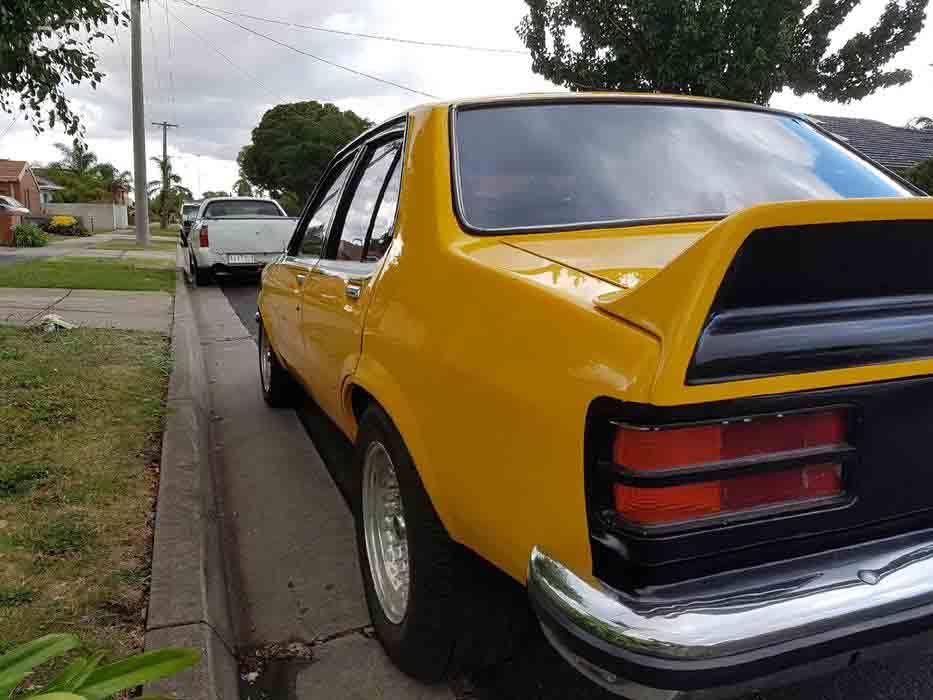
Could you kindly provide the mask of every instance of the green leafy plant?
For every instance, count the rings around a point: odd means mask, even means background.
[[[15,247],[43,247],[47,245],[49,240],[47,235],[39,226],[29,223],[22,223],[13,228],[13,242]]]
[[[17,696],[27,700],[105,700],[125,690],[133,689],[146,683],[173,675],[198,663],[200,655],[196,650],[167,648],[148,652],[106,665],[100,666],[104,653],[99,653],[75,659],[55,678],[35,693]],[[16,688],[39,666],[80,647],[79,638],[70,634],[51,634],[16,647],[0,657],[0,699],[11,699]]]

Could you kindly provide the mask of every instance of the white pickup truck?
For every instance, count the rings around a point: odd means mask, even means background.
[[[296,219],[289,217],[276,201],[267,199],[230,197],[205,199],[201,205],[188,236],[188,271],[190,280],[200,285],[208,284],[214,274],[256,273],[266,264],[282,253],[294,230]]]

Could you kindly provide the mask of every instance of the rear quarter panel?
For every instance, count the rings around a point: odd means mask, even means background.
[[[612,285],[517,249],[499,239],[470,237],[460,230],[452,210],[446,110],[415,113],[406,161],[396,236],[377,285],[364,330],[362,359],[352,381],[366,388],[388,411],[405,439],[436,509],[452,536],[520,581],[525,581],[530,550],[538,544],[585,577],[592,569],[584,500],[584,421],[589,403],[599,395],[644,399],[656,365],[659,346],[650,335],[595,309],[591,298],[617,289]]]

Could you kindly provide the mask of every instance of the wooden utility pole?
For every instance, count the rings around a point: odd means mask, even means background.
[[[149,231],[147,181],[147,166],[145,136],[144,98],[140,0],[131,0],[131,58],[133,137],[135,184],[135,224],[137,245],[146,246],[149,242]]]
[[[168,214],[166,208],[170,184],[169,180],[170,170],[167,151],[167,130],[170,128],[178,128],[178,124],[172,124],[164,121],[162,122],[153,122],[153,125],[161,127],[163,131],[163,151],[161,172],[162,176],[162,192],[160,210],[160,226],[163,230],[167,228],[168,222]]]

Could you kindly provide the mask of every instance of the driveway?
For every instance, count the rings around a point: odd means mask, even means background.
[[[341,591],[334,613],[351,623],[351,634],[338,644],[328,643],[324,664],[335,664],[334,653],[347,656],[336,678],[328,675],[336,671],[286,659],[272,666],[260,684],[269,697],[309,699],[325,696],[337,700],[374,697],[409,698],[470,698],[482,700],[608,700],[613,697],[579,676],[554,652],[540,634],[534,636],[519,657],[492,670],[456,681],[447,689],[434,689],[432,694],[399,680],[399,676],[371,646],[353,636],[367,636],[366,627],[352,628],[355,624],[367,625],[356,567],[352,523],[344,503],[334,499],[334,490],[320,480],[322,468],[339,488],[344,489],[349,445],[332,423],[308,400],[295,413],[303,429],[302,440],[291,434],[286,450],[294,454],[299,464],[287,470],[278,469],[256,450],[254,468],[274,479],[277,498],[289,503],[296,499],[306,503],[307,513],[296,515],[307,520],[296,524],[288,516],[283,523],[281,503],[266,498],[268,484],[241,485],[243,503],[262,501],[252,525],[239,525],[256,529],[248,534],[253,546],[269,550],[251,566],[278,566],[279,570],[253,571],[252,575],[272,581],[285,575],[281,568],[289,553],[300,552],[305,562],[334,567],[330,572],[305,572],[305,580],[290,580],[281,592],[267,588],[263,595],[282,598],[279,604],[296,606],[278,622],[270,618],[253,621],[253,633],[261,631],[260,637],[284,641],[301,635],[295,626],[315,603],[310,580],[330,576]],[[916,700],[933,697],[933,656],[900,658],[861,664],[845,672],[811,682],[751,696],[745,700]],[[233,281],[220,284],[228,309],[237,315],[242,335],[249,334],[249,347],[244,347],[239,386],[229,390],[239,404],[249,400],[250,410],[240,409],[241,419],[252,423],[277,412],[266,410],[259,397],[254,345],[257,332],[255,281]],[[277,455],[281,435],[262,435],[261,442]],[[227,371],[217,380],[224,384],[235,381]],[[326,529],[319,526],[322,511],[328,513]],[[220,424],[231,431],[238,429],[223,417]],[[246,700],[259,699],[259,693],[245,696]],[[253,608],[253,614],[267,614],[259,608]]]

